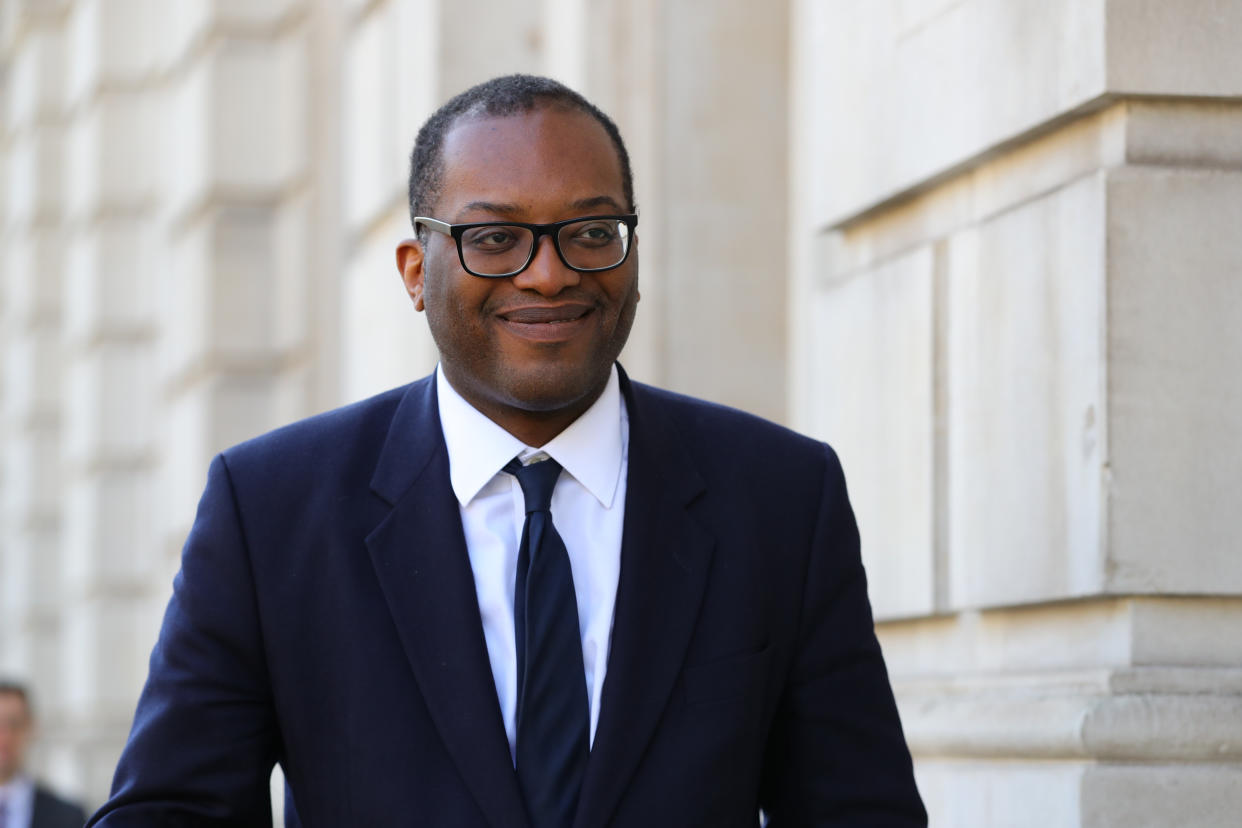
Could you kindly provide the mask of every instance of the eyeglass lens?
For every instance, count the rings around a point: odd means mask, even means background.
[[[512,225],[489,225],[468,229],[462,233],[460,243],[464,264],[468,270],[485,275],[506,275],[520,270],[528,263],[534,244],[534,234],[529,228]],[[592,270],[614,267],[624,260],[630,242],[628,225],[618,219],[591,219],[563,225],[557,234],[556,243],[566,263],[575,269]]]

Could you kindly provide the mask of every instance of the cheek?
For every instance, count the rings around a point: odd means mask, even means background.
[[[423,290],[425,311],[431,331],[442,351],[449,349],[462,353],[479,349],[488,335],[485,324],[492,285],[453,268],[429,268]]]
[[[619,279],[606,286],[610,301],[620,316],[632,315],[639,298],[638,282],[636,273],[629,272],[624,279]]]
[[[428,318],[448,323],[462,319],[470,304],[469,289],[472,286],[464,282],[464,278],[469,278],[467,274],[458,274],[454,269],[441,265],[435,266],[428,266],[423,287],[423,298]]]

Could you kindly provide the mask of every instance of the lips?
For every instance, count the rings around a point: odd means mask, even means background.
[[[575,303],[552,306],[527,306],[514,309],[497,314],[503,319],[509,322],[528,325],[561,323],[575,321],[587,315],[594,308],[590,305]]]
[[[586,333],[589,329],[589,321],[596,306],[583,303],[567,303],[551,306],[544,305],[519,307],[496,314],[504,329],[517,338],[533,343],[564,343]]]

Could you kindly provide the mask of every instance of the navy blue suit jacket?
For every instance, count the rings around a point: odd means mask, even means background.
[[[93,820],[103,826],[267,824],[271,765],[279,761],[305,826],[527,826],[488,659],[457,503],[451,490],[432,377],[375,398],[289,426],[228,450],[213,461],[110,799]],[[917,826],[926,821],[873,626],[855,526],[840,466],[831,448],[749,415],[631,382],[621,378],[630,418],[629,474],[615,622],[598,727],[580,798],[576,826],[754,826],[762,807],[773,826]]]
[[[87,817],[81,806],[58,796],[40,785],[36,785],[32,806],[30,828],[81,828]]]

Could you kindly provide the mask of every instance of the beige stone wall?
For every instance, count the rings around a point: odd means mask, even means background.
[[[864,539],[872,596],[933,824],[955,826],[1229,825],[1242,806],[1242,565],[1237,508],[1242,496],[1242,136],[1242,4],[1231,0],[928,0],[752,2],[554,0],[0,0],[0,671],[29,676],[38,691],[44,727],[38,769],[93,804],[104,797],[211,454],[280,423],[408,381],[434,365],[434,346],[396,279],[392,248],[409,232],[404,195],[409,142],[437,103],[475,81],[510,70],[549,73],[583,90],[617,118],[634,157],[643,302],[624,362],[636,377],[752,410],[832,441],[843,457]]]
[[[1,3],[0,51],[4,66],[2,283],[0,331],[3,347],[0,507],[1,580],[0,669],[30,678],[38,695],[43,730],[37,765],[58,785],[97,804],[105,793],[125,734],[209,459],[220,448],[335,402],[336,236],[315,232],[335,210],[339,161],[317,125],[339,123],[334,99],[320,97],[319,79],[336,74],[316,61],[324,27],[320,11],[303,2],[158,2],[154,0],[25,1]]]
[[[795,426],[834,442],[849,473],[881,632],[932,821],[951,826],[1226,826],[1242,811],[1242,573],[1238,510],[1242,497],[1242,57],[1242,4],[1231,2],[945,0],[919,3],[799,2],[794,46],[791,418]]]

